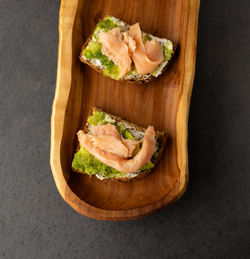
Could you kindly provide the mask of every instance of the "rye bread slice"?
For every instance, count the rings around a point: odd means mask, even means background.
[[[123,78],[116,81],[122,82],[133,83],[141,84],[145,84],[148,83],[157,78],[157,77],[149,73],[150,74],[144,75],[137,75],[137,77],[126,79]],[[79,58],[81,61],[81,62],[86,64],[91,67],[91,68],[104,76],[104,69],[93,64],[88,60],[81,57],[84,55],[83,53],[86,48],[91,41],[94,31],[87,39],[83,45],[81,49],[81,52]],[[166,71],[170,64],[171,63],[172,63],[174,55],[177,49],[177,44],[172,42],[173,44],[173,52],[174,52],[171,59],[168,62],[162,70],[160,75],[161,75]],[[130,26],[130,25],[125,23],[125,26]],[[103,19],[99,21],[101,22]]]
[[[151,160],[151,161],[155,166],[154,168],[146,170],[141,171],[137,176],[132,178],[128,177],[118,178],[110,178],[102,180],[103,181],[116,181],[125,182],[132,181],[136,179],[141,178],[147,175],[152,172],[159,162],[164,150],[165,146],[166,146],[167,136],[166,134],[162,135],[162,132],[158,131],[156,131],[156,135],[158,135],[158,146],[159,144],[158,156],[155,158],[154,156]],[[117,122],[121,122],[125,123],[131,127],[136,129],[137,130],[145,132],[146,129],[144,128],[127,121],[122,119],[119,117],[112,114],[106,112],[97,107],[93,107],[90,111],[88,115],[88,117],[94,113],[92,112],[99,111],[104,112]],[[89,130],[89,125],[87,122],[83,127],[83,130],[86,134]],[[75,169],[72,166],[72,170],[75,172],[89,175],[88,174]],[[78,148],[77,146],[76,153],[80,148],[80,144],[78,144]],[[99,178],[96,179],[100,180]]]

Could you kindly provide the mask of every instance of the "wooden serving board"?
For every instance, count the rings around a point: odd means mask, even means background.
[[[61,3],[59,25],[59,40],[57,82],[51,120],[51,148],[50,161],[55,183],[63,199],[78,212],[89,217],[104,220],[126,220],[139,218],[153,213],[180,198],[187,188],[188,180],[188,162],[187,139],[189,104],[192,90],[195,70],[198,19],[200,0],[167,0],[163,1],[141,0],[124,1],[120,0],[87,1],[79,0],[63,0]],[[108,181],[101,181],[96,178],[75,173],[71,171],[71,164],[76,145],[76,133],[85,122],[89,111],[93,106],[97,106],[110,113],[120,116],[124,119],[144,127],[152,125],[159,130],[165,130],[169,137],[164,155],[154,172],[148,176],[129,183],[124,183]],[[127,84],[114,81],[99,74],[80,62],[78,57],[83,43],[91,33],[99,19],[108,14],[119,18],[130,24],[139,22],[142,30],[163,38],[167,38],[178,44],[178,51],[173,62],[169,67],[166,73],[147,85]]]

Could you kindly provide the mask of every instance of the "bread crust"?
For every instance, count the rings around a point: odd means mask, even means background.
[[[92,39],[93,33],[87,38],[81,49],[81,52],[79,58],[81,61],[81,62],[86,64],[91,67],[91,68],[104,76],[104,69],[98,67],[94,65],[90,62],[87,62],[89,61],[82,58],[83,54],[83,52],[86,48]],[[148,83],[157,78],[151,74],[150,75],[150,76],[146,78],[141,77],[141,78],[122,79],[117,80],[115,81],[130,83],[144,84]],[[165,66],[162,71],[161,74],[163,74],[167,69],[172,62],[175,55],[174,55],[177,49],[177,44],[175,43],[173,43],[173,49],[174,53],[172,57]]]
[[[159,162],[161,158],[165,148],[167,140],[167,136],[166,134],[162,135],[161,131],[156,131],[156,135],[158,135],[159,136],[158,141],[159,147],[158,156],[150,161],[155,165],[155,167],[151,169],[141,171],[136,177],[130,178],[131,177],[116,178],[104,179],[100,181],[128,182],[131,181],[141,178],[147,175],[152,172]],[[117,122],[123,122],[139,131],[144,131],[144,133],[146,129],[144,128],[127,121],[122,119],[118,116],[108,113],[99,108],[95,107],[93,107],[90,111],[88,115],[88,117],[94,113],[92,112],[99,111],[104,112]],[[87,133],[88,131],[89,124],[87,122],[83,128],[84,133]],[[87,173],[77,170],[72,167],[72,170],[75,172],[88,175],[89,176]],[[76,151],[78,151],[80,147],[80,145],[79,144]],[[100,180],[97,176],[96,179]]]

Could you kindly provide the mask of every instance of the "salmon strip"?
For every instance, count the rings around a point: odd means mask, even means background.
[[[154,40],[148,41],[147,41],[144,46],[142,39],[139,23],[137,23],[131,26],[128,33],[131,38],[136,42],[136,48],[131,50],[132,54],[132,59],[135,65],[137,72],[141,74],[145,74],[153,72],[157,67],[162,62],[164,58],[163,56],[163,52],[162,48],[158,42]],[[128,43],[129,41],[129,37],[128,37],[125,32],[124,38],[125,38]]]
[[[96,136],[89,134],[88,135],[89,139],[93,145],[94,146],[111,153],[116,154],[121,157],[127,158],[128,156],[129,158],[130,151],[128,147],[118,138],[117,137],[104,135],[100,136]]]
[[[82,131],[81,130],[77,133],[80,144],[96,158],[105,164],[116,169],[116,170],[127,173],[131,173],[136,171],[142,167],[150,160],[152,156],[155,151],[155,132],[153,127],[149,126],[145,132],[141,149],[138,153],[134,158],[130,159],[123,158],[117,155],[102,149],[94,145],[92,141],[90,136]]]
[[[121,33],[121,28],[117,27],[107,32],[100,32],[99,39],[102,44],[102,53],[111,59],[115,64],[119,66],[120,70],[120,77],[122,77],[131,70],[131,65],[133,59],[137,72],[141,74],[145,74],[153,72],[157,67],[162,62],[164,58],[163,54],[163,50],[160,44],[155,40],[146,41],[143,45],[141,30],[138,22],[137,24],[132,25],[128,31]]]
[[[131,157],[136,146],[139,142],[140,141],[128,139],[123,139],[115,126],[111,124],[106,124],[104,125],[98,125],[92,128],[90,133],[96,136],[112,136],[117,138],[126,146],[128,150],[128,154],[123,156],[126,157]],[[117,152],[112,152],[115,153]]]
[[[129,31],[128,33],[127,31],[123,33],[124,39],[123,38],[124,42],[128,45],[129,54],[131,58],[132,53],[136,48],[136,41],[129,35]]]
[[[132,157],[133,152],[135,148],[140,141],[129,139],[123,139],[122,137],[121,142],[128,148],[129,154],[128,152],[128,157]]]
[[[120,77],[122,77],[128,72],[131,70],[131,64],[132,62],[129,55],[128,48],[127,44],[121,39],[122,34],[121,33],[121,28],[113,28],[113,29],[107,32],[100,32],[99,37],[99,39],[102,44],[102,50],[101,48],[102,53],[110,58],[114,63],[114,64],[118,65],[121,71],[120,72]]]
[[[98,125],[92,128],[91,130],[91,134],[98,136],[100,135],[113,136],[119,138],[121,138],[120,134],[115,126],[109,123],[108,124],[102,125]]]
[[[162,62],[164,57],[163,56],[163,52],[162,48],[159,43],[155,40],[145,41],[144,45],[146,52],[147,55],[150,60],[160,62],[160,63]]]

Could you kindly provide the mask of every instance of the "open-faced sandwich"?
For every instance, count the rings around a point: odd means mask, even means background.
[[[139,127],[120,118],[105,112],[99,109],[94,107],[90,112],[85,126],[83,130],[78,131],[77,135],[79,143],[78,147],[73,159],[72,166],[73,171],[80,173],[88,174],[90,176],[94,175],[101,180],[105,179],[112,180],[127,181],[141,177],[150,173],[159,161],[166,143],[166,134],[163,132],[155,131],[153,127],[149,126],[147,129]]]
[[[147,83],[162,74],[165,70],[175,51],[175,46],[171,41],[163,38],[159,38],[147,33],[142,32],[138,23],[133,25],[129,25],[112,16],[107,16],[102,21],[97,24],[93,33],[84,44],[80,56],[80,60],[104,75],[120,81],[143,83]]]

